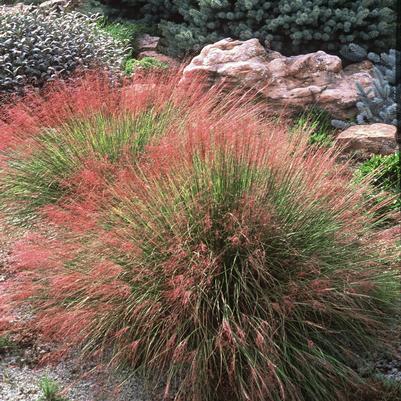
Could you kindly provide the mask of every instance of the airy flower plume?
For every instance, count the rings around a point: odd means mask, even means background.
[[[337,151],[310,147],[305,131],[290,132],[284,118],[278,121],[268,117],[254,100],[216,88],[204,94],[201,83],[195,81],[191,91],[180,88],[177,75],[162,77],[149,75],[119,87],[110,87],[100,99],[88,96],[90,107],[85,111],[85,96],[72,100],[56,90],[54,98],[70,110],[69,118],[38,120],[31,127],[52,127],[41,135],[33,129],[20,134],[12,123],[7,123],[21,139],[0,183],[7,191],[5,200],[9,216],[19,216],[12,201],[25,208],[25,220],[47,222],[50,233],[25,237],[13,247],[12,266],[18,273],[18,301],[26,295],[40,312],[34,322],[44,335],[83,347],[82,352],[111,357],[111,364],[141,368],[151,379],[165,378],[165,395],[174,393],[175,400],[207,401],[211,400],[294,401],[320,400],[337,401],[362,380],[351,367],[360,350],[373,349],[387,336],[396,302],[399,298],[399,253],[386,236],[372,243],[376,219],[364,197],[370,191],[366,183],[357,186],[348,179],[347,166],[336,164]],[[93,87],[85,80],[67,91],[96,91],[96,80]],[[51,109],[52,94],[39,107]],[[10,181],[18,179],[19,190],[11,189]],[[27,157],[25,140],[33,144]]]

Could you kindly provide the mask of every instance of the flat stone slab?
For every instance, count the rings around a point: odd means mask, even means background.
[[[396,136],[397,128],[393,125],[378,123],[365,125],[358,125],[352,126],[339,134],[336,139],[336,144],[342,147],[345,154],[346,153],[356,151],[361,152],[366,155],[371,154],[389,155],[393,153],[397,150]]]

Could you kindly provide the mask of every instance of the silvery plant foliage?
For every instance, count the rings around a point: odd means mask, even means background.
[[[29,86],[41,87],[45,82],[61,76],[63,77],[68,75],[78,68],[86,69],[92,67],[105,66],[111,70],[118,70],[122,65],[127,55],[129,50],[125,44],[112,38],[100,30],[97,23],[99,16],[89,16],[76,12],[63,12],[35,7],[30,7],[26,9],[12,13],[5,13],[0,15],[0,93],[15,92],[23,92],[24,87]]]
[[[356,124],[383,123],[398,126],[397,115],[400,102],[401,87],[400,80],[400,67],[401,55],[399,51],[392,49],[387,53],[382,53],[379,55],[375,53],[367,53],[366,50],[358,46],[354,46],[347,49],[343,54],[347,54],[348,58],[353,61],[360,61],[367,58],[374,63],[372,87],[366,91],[359,83],[356,83],[358,94],[358,101],[356,105],[359,112],[357,116]],[[354,124],[345,121],[333,120],[332,123],[336,128],[344,129]]]

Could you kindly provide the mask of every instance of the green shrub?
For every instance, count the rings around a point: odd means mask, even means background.
[[[75,12],[64,13],[36,8],[30,10],[24,10],[17,13],[8,13],[0,16],[0,92],[22,92],[26,85],[41,86],[46,82],[57,77],[69,75],[78,68],[83,69],[91,67],[103,66],[115,71],[120,68],[127,54],[127,50],[121,41],[115,40],[101,31],[97,25],[97,18],[88,16]]]
[[[136,43],[138,36],[148,30],[147,26],[143,24],[125,21],[111,22],[106,19],[102,19],[99,23],[102,30],[109,35],[115,40],[120,41],[129,45],[131,49],[131,53],[134,53],[136,50],[137,43]]]
[[[166,39],[169,52],[173,55],[181,55],[198,50],[205,45],[226,37],[231,37],[243,40],[255,37],[264,42],[268,42],[271,47],[287,55],[306,53],[311,51],[324,50],[337,54],[341,47],[352,42],[358,43],[372,51],[383,51],[394,46],[396,5],[394,0],[280,0],[276,1],[250,0],[229,1],[225,0],[206,0],[202,1],[192,0],[154,0],[147,2],[140,0],[126,0],[125,4],[140,12],[146,19],[160,22],[160,28]]]
[[[387,156],[377,155],[372,156],[369,160],[365,161],[358,169],[355,174],[358,181],[370,175],[372,176],[371,184],[376,188],[376,193],[384,192],[392,194],[394,198],[393,202],[387,206],[388,209],[397,211],[401,211],[401,167],[400,152],[395,153]]]
[[[106,18],[100,22],[100,26],[103,31],[114,39],[129,45],[130,49],[130,55],[128,55],[123,64],[123,70],[126,75],[131,75],[135,69],[141,69],[168,68],[167,64],[150,57],[144,57],[143,59],[139,60],[132,57],[137,51],[137,41],[140,34],[147,32],[149,32],[150,28],[142,23],[125,21],[113,22],[109,22]]]
[[[0,5],[4,5],[2,4],[9,5],[14,5],[18,3],[22,3],[28,5],[38,5],[42,3],[47,0],[0,0]]]
[[[124,69],[125,74],[129,75],[133,73],[136,69],[143,69],[147,70],[152,69],[164,69],[168,68],[168,64],[167,64],[156,59],[151,57],[145,57],[139,60],[135,59],[128,59],[125,64]]]
[[[100,14],[106,16],[113,15],[114,9],[108,6],[99,0],[83,0],[85,1],[80,0],[76,1],[74,0],[71,2],[75,3],[74,10],[87,15]],[[36,6],[48,0],[0,0],[0,5],[4,4],[7,5],[14,5],[20,3],[27,5],[32,5]]]

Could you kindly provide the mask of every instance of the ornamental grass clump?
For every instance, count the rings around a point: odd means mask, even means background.
[[[35,138],[34,149],[29,148],[29,156],[23,158],[19,152],[8,157],[7,170],[4,179],[0,179],[0,184],[2,191],[1,197],[4,201],[4,207],[7,213],[19,217],[21,223],[26,223],[36,217],[42,206],[56,203],[73,192],[77,193],[87,179],[91,187],[96,187],[96,183],[102,176],[112,178],[113,166],[124,157],[133,159],[139,155],[148,141],[154,136],[162,134],[172,114],[172,109],[167,108],[158,112],[150,108],[136,115],[132,114],[108,116],[100,113],[82,120],[72,120],[56,128],[44,129],[42,133]]]
[[[63,231],[50,239],[38,234],[28,236],[17,243],[11,256],[19,279],[13,293],[16,299],[30,299],[38,312],[36,322],[44,334],[62,341],[64,346],[80,345],[83,355],[91,353],[109,358],[111,365],[141,370],[150,380],[165,379],[165,397],[171,396],[176,400],[344,401],[351,390],[363,382],[354,369],[359,356],[366,351],[372,352],[385,342],[399,299],[399,251],[385,240],[374,240],[375,210],[367,209],[364,193],[370,189],[364,184],[356,185],[347,177],[346,166],[336,165],[336,151],[307,146],[308,136],[288,130],[285,124],[266,120],[250,105],[226,104],[220,118],[194,102],[196,112],[177,129],[167,130],[160,140],[144,147],[145,157],[136,163],[128,162],[121,166],[114,182],[103,181],[109,197],[99,190],[94,198],[99,208],[95,222],[77,235],[72,231]],[[83,213],[80,218],[90,220],[92,215]]]
[[[2,152],[0,183],[1,210],[18,222],[26,225],[32,222],[46,205],[54,204],[79,193],[84,197],[89,196],[81,190],[97,189],[96,182],[103,179],[113,180],[118,165],[134,163],[144,152],[146,145],[161,138],[166,130],[178,129],[183,121],[197,110],[190,105],[199,100],[203,108],[212,109],[216,98],[203,92],[200,83],[194,82],[187,91],[177,86],[178,75],[174,73],[137,75],[118,85],[100,72],[90,72],[69,82],[53,84],[42,96],[34,92],[26,95],[23,99],[3,108],[0,123],[0,136]]]

